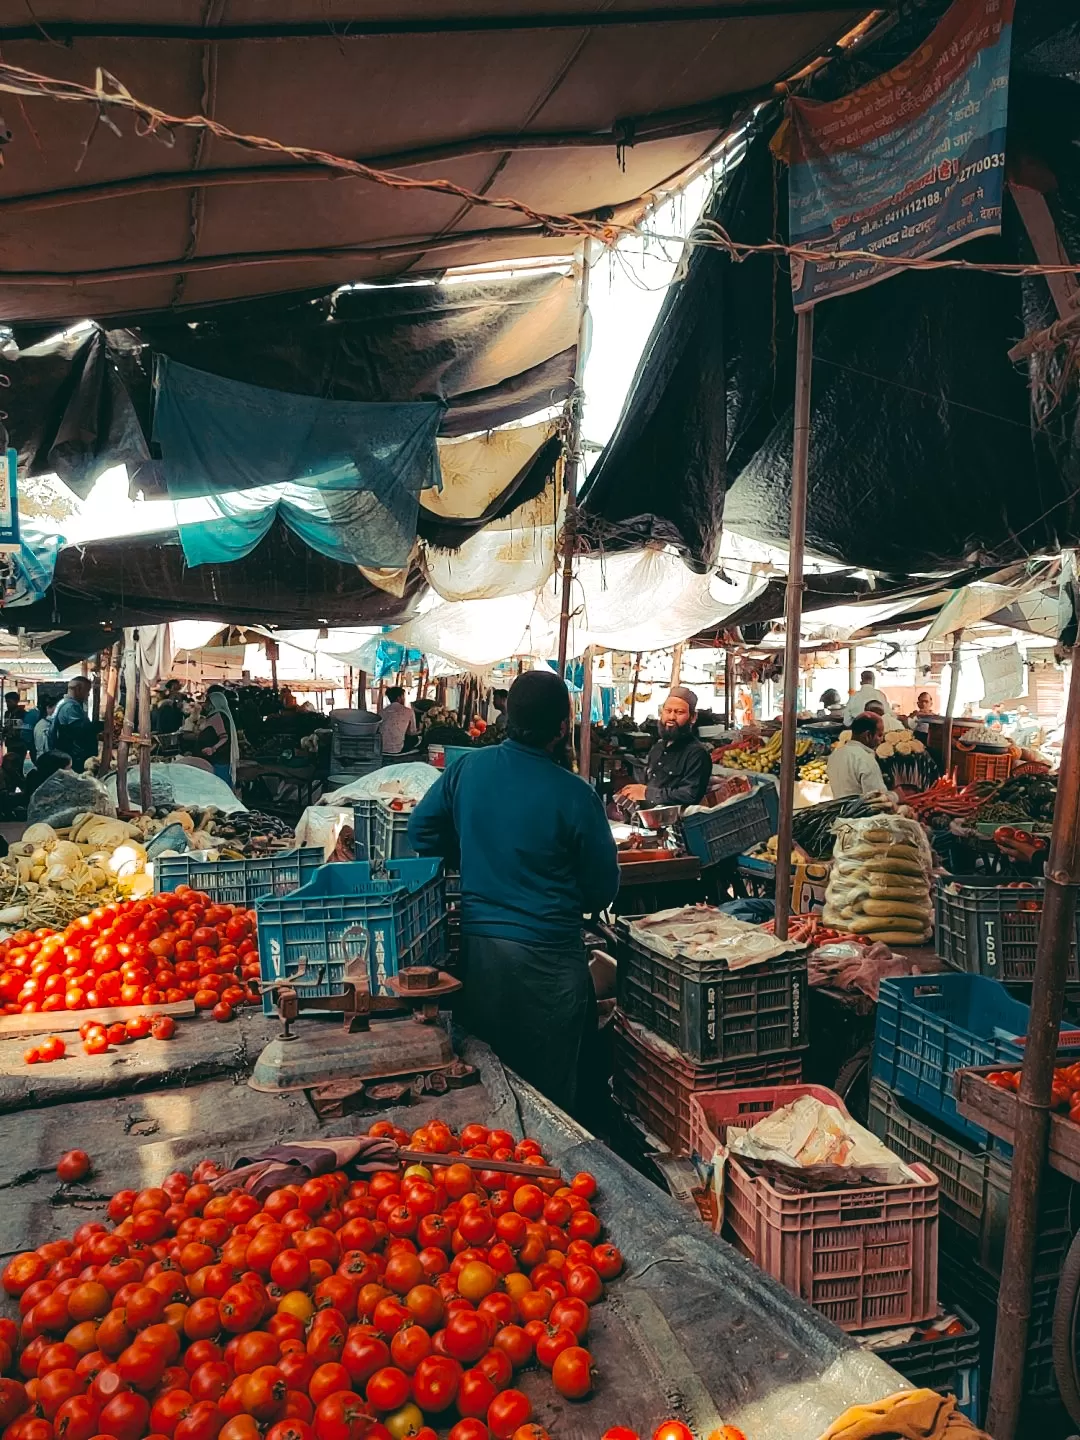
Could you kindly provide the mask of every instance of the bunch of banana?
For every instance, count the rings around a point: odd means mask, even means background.
[[[827,761],[823,757],[810,760],[803,765],[799,773],[800,779],[806,781],[817,783],[825,783],[828,777]]]
[[[782,733],[778,729],[758,751],[744,751],[732,749],[725,752],[723,764],[727,766],[760,773],[778,773],[781,765]],[[797,738],[795,748],[796,758],[809,754],[813,747],[813,741],[805,738]]]

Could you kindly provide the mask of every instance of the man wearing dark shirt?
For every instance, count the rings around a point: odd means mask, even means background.
[[[626,786],[621,793],[623,797],[649,807],[672,805],[686,806],[700,804],[707,791],[712,771],[711,751],[693,733],[696,720],[697,695],[691,690],[680,686],[672,689],[660,712],[661,738],[648,754],[646,768],[647,783]]]
[[[595,1001],[582,938],[582,915],[608,906],[618,890],[618,861],[610,829],[596,791],[557,762],[565,756],[570,722],[569,697],[564,683],[551,671],[534,671],[518,677],[508,695],[506,740],[501,745],[484,747],[453,762],[412,813],[408,841],[419,854],[460,860],[465,1025],[520,1074],[563,1108],[576,1108],[579,1059],[590,1021],[595,1024]]]

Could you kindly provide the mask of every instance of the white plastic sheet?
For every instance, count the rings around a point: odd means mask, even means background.
[[[768,579],[747,569],[727,584],[716,575],[696,575],[672,551],[650,550],[598,559],[586,559],[577,566],[571,606],[572,612],[569,654],[579,656],[587,646],[626,651],[662,650],[718,623],[763,590]],[[388,638],[424,652],[439,654],[467,669],[480,669],[512,655],[529,655],[545,660],[557,654],[560,603],[557,583],[553,578],[537,593],[433,604],[422,615],[393,631]]]
[[[456,551],[450,552],[421,544],[421,564],[426,579],[441,598],[448,601],[476,600],[536,593],[554,572],[559,524],[559,505],[553,482],[539,495],[469,537]]]

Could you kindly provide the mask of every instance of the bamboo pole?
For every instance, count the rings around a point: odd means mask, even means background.
[[[581,445],[581,426],[584,397],[583,384],[588,345],[588,303],[591,245],[587,240],[582,247],[579,292],[579,312],[574,387],[570,405],[568,430],[564,454],[566,509],[563,531],[563,556],[558,648],[558,674],[565,679],[574,555],[576,546],[577,497],[584,466]]]
[[[122,642],[110,647],[106,653],[107,661],[100,773],[103,775],[107,773],[112,762],[114,739],[114,717],[123,647]]]
[[[1022,1396],[1025,1359],[1031,1313],[1040,1188],[1045,1173],[1053,1073],[1071,945],[1075,937],[1077,890],[1080,885],[1080,664],[1074,650],[1069,687],[1057,793],[1032,988],[1030,1017],[1021,1075],[997,1318],[987,1429],[998,1440],[1014,1440]]]
[[[790,909],[792,828],[794,801],[796,727],[806,519],[813,332],[813,308],[798,313],[788,577],[786,592],[786,620],[781,765],[775,895],[775,932],[778,939],[787,940]]]

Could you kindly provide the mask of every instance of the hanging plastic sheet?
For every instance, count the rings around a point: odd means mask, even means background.
[[[58,555],[65,542],[63,536],[38,530],[31,526],[23,525],[20,536],[20,549],[11,555],[13,582],[2,608],[11,609],[30,605],[44,598],[52,582]]]
[[[240,559],[264,538],[276,514],[311,546],[330,558],[381,568],[404,565],[414,542],[420,490],[438,485],[440,476],[435,437],[443,407],[439,403],[371,404],[290,394],[216,377],[161,358],[158,364],[154,438],[161,448],[167,487],[174,503],[211,498],[214,506],[196,530],[181,522],[181,538],[189,565]]]

